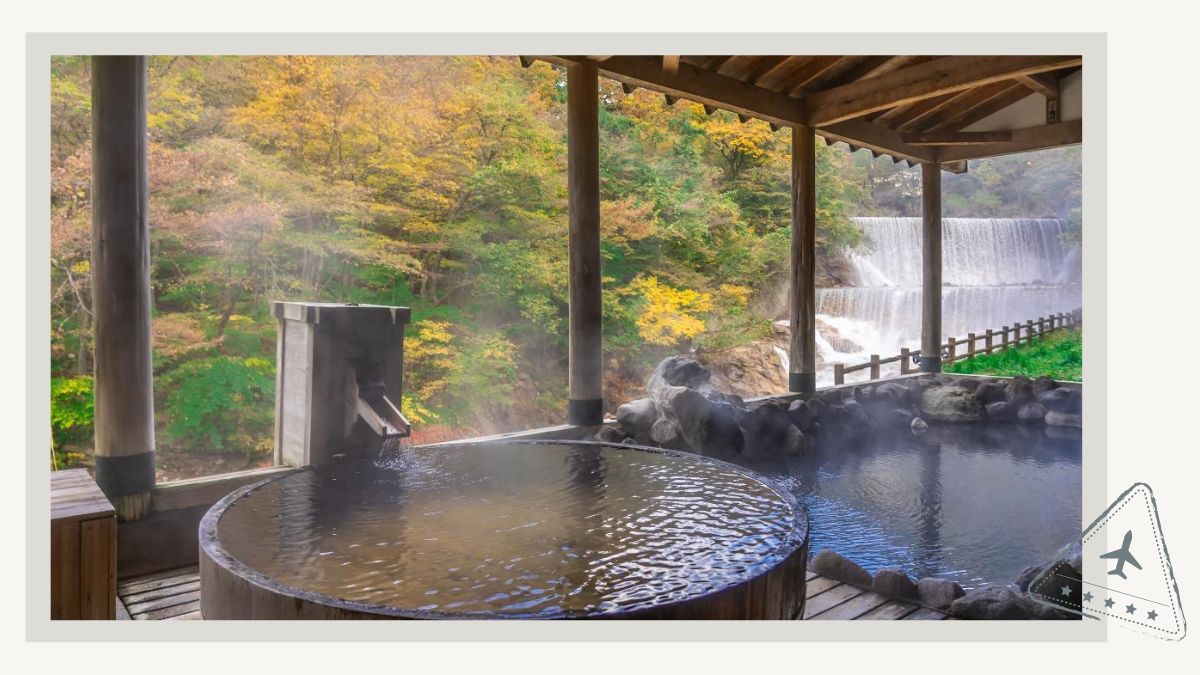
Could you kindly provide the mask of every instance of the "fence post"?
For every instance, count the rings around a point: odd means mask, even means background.
[[[834,366],[834,384],[839,385],[844,384],[844,364],[836,363]]]
[[[870,379],[872,380],[879,379],[880,375],[880,356],[877,354],[872,354],[870,362]]]
[[[974,358],[976,351],[975,342],[976,344],[976,334],[972,333],[968,333],[967,340],[967,358]]]
[[[1008,325],[1002,326],[1001,335],[1001,350],[1007,349],[1009,341],[1009,333],[1010,329]]]
[[[1034,335],[1034,323],[1032,319],[1026,322],[1026,343],[1032,342]]]
[[[1038,337],[1043,337],[1045,332],[1045,318],[1039,315],[1038,320],[1038,326],[1037,333]]]
[[[1066,315],[1060,312],[1057,316],[1057,324],[1060,329],[1066,327],[1065,323],[1066,321]]]
[[[911,354],[909,348],[901,348],[900,355],[900,374],[905,375],[909,373],[909,365],[911,358]]]
[[[1055,316],[1052,312],[1048,318],[1048,327],[1046,331],[1051,332],[1055,330]]]
[[[990,354],[993,350],[993,337],[994,333],[992,329],[987,329],[985,333],[985,353]]]
[[[955,362],[956,342],[955,338],[952,336],[947,339],[947,354],[946,363],[951,363]]]
[[[1019,346],[1021,341],[1021,325],[1019,322],[1015,324],[1014,323],[1012,328],[1014,337],[1013,341],[1015,346]]]

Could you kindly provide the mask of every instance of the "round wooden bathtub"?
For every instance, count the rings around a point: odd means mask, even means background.
[[[803,611],[808,516],[790,495],[744,469],[723,462],[667,450],[589,442],[533,441],[471,444],[404,449],[380,461],[345,461],[309,468],[239,489],[213,506],[200,524],[201,609],[205,619],[526,618],[791,619]]]

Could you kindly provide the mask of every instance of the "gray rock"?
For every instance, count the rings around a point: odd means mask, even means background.
[[[1054,380],[1047,376],[1043,375],[1034,379],[1031,386],[1034,396],[1039,397],[1044,393],[1058,387],[1058,383]]]
[[[819,417],[819,413],[817,410],[822,404],[814,398],[807,401],[801,400],[796,400],[791,403],[788,408],[788,415],[794,425],[803,432],[810,433],[816,430]]]
[[[974,394],[980,401],[986,405],[1005,400],[1005,391],[1006,385],[1002,382],[986,382],[980,385],[975,389]]]
[[[906,405],[910,403],[912,399],[911,390],[906,386],[898,382],[886,382],[878,385],[875,389],[875,396],[877,400],[883,400],[898,405]]]
[[[875,574],[872,589],[879,593],[895,597],[913,599],[917,598],[918,592],[918,587],[901,568],[897,567],[879,569]]]
[[[616,414],[616,418],[621,427],[634,434],[648,434],[659,416],[658,409],[654,401],[648,398],[642,398],[624,404],[618,407]]]
[[[918,600],[924,606],[942,610],[948,609],[955,600],[965,595],[965,591],[956,583],[950,579],[922,578],[917,582]]]
[[[683,440],[693,451],[704,454],[717,454],[725,452],[741,452],[744,442],[744,436],[737,422],[737,410],[727,403],[711,401],[702,394],[692,389],[684,389],[674,392],[668,401]]]
[[[959,387],[936,386],[927,388],[921,396],[920,409],[924,417],[932,421],[952,423],[977,422],[984,418],[984,406],[968,391]]]
[[[1002,422],[1012,422],[1017,420],[1018,408],[1017,404],[1002,400],[999,400],[992,403],[988,403],[986,406],[987,417],[989,421]]]
[[[872,587],[873,580],[871,575],[863,568],[833,551],[825,548],[817,554],[812,561],[811,568],[813,572],[866,588]]]
[[[619,443],[626,438],[626,434],[623,429],[613,425],[604,425],[596,432],[595,436],[596,440],[611,443]]]
[[[1044,391],[1037,399],[1047,411],[1077,415],[1082,412],[1082,399],[1081,392],[1077,389],[1063,387]]]
[[[793,424],[789,414],[776,405],[764,404],[743,413],[737,418],[743,434],[745,448],[752,450],[773,453],[799,454],[803,449],[803,434]]]
[[[967,377],[963,378],[955,378],[954,385],[971,392],[974,393],[981,384],[980,380],[975,378]]]
[[[1032,381],[1027,377],[1019,375],[1008,382],[1005,391],[1005,400],[1016,403],[1024,403],[1034,400],[1034,395],[1032,387]]]
[[[1041,422],[1046,414],[1044,408],[1040,403],[1034,402],[1029,402],[1020,405],[1017,414],[1017,419],[1022,422]]]
[[[921,417],[914,417],[911,423],[910,428],[914,435],[922,435],[928,431],[928,425]]]
[[[1029,566],[1021,571],[1015,581],[1015,584],[1021,592],[1027,592],[1030,585],[1037,576],[1041,573],[1046,564]]]
[[[1072,414],[1053,411],[1046,411],[1044,418],[1045,424],[1057,427],[1065,427],[1082,428],[1082,417],[1078,414]]]
[[[646,387],[647,393],[653,396],[666,385],[696,388],[708,384],[711,377],[711,371],[693,359],[681,356],[673,356],[665,359],[658,364],[648,379]]]
[[[649,437],[656,443],[665,447],[674,447],[680,439],[680,435],[678,427],[670,420],[664,417],[655,421],[649,433]]]
[[[956,617],[966,619],[995,620],[1017,620],[1031,618],[1030,604],[1010,588],[998,586],[985,586],[967,592],[951,604],[950,613]]]
[[[893,427],[911,427],[914,421],[915,416],[911,409],[898,407],[886,410],[877,417],[884,426]]]

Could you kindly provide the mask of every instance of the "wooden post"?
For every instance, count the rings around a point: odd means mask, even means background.
[[[1060,312],[1057,316],[1057,325],[1059,329],[1067,327],[1065,323],[1067,319],[1065,314]]]
[[[941,169],[937,163],[926,163],[922,165],[922,263],[923,275],[922,298],[922,328],[921,369],[925,372],[941,372],[940,350],[940,341],[942,322],[942,232],[941,209]]]
[[[1039,315],[1037,325],[1038,323],[1037,335],[1040,337],[1044,336],[1046,331],[1045,324],[1045,318],[1040,316]]]
[[[791,239],[790,330],[789,391],[809,393],[815,391],[815,330],[815,240],[816,218],[815,181],[815,136],[813,128],[808,126],[797,126],[792,129],[791,196],[792,227]]]
[[[972,333],[968,333],[967,340],[967,356],[969,359],[974,357],[976,353],[976,334]]]
[[[946,363],[952,363],[955,361],[956,345],[956,339],[952,336],[947,339],[946,348],[947,355],[946,359]]]
[[[1021,342],[1021,326],[1020,322],[1016,322],[1018,323],[1013,324],[1013,329],[1014,339],[1013,341],[1015,346],[1019,346]]]
[[[95,374],[94,383],[95,479],[122,521],[138,520],[147,512],[155,479],[155,453],[151,327],[150,242],[147,214],[146,62],[144,56],[96,56],[92,58],[92,250],[91,265],[94,325]]]
[[[879,379],[880,375],[880,356],[877,354],[872,354],[870,358],[870,379],[872,380]]]
[[[1009,341],[1008,337],[1010,330],[1008,325],[1004,325],[1002,329],[1001,334],[1001,346],[1002,350],[1007,349]]]
[[[1033,320],[1028,320],[1026,323],[1026,342],[1031,343],[1035,335],[1034,330],[1034,324]]]
[[[992,329],[987,329],[985,333],[985,354],[990,354],[993,350],[993,339],[994,333]]]
[[[901,348],[900,355],[900,372],[902,376],[910,373],[909,366],[911,359],[911,353],[909,348]]]
[[[1049,333],[1055,330],[1056,316],[1055,314],[1051,313],[1048,318],[1048,327],[1047,329]]]
[[[844,364],[836,363],[834,366],[834,384],[839,385],[844,384]]]
[[[567,66],[569,241],[569,382],[568,424],[584,426],[597,425],[603,422],[603,369],[599,183],[598,80],[597,65],[593,62],[585,61]]]

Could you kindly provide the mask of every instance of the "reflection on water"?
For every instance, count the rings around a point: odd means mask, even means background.
[[[901,565],[913,578],[928,576],[951,578],[968,588],[987,583],[1010,584],[1024,567],[1050,559],[1063,544],[1078,536],[1081,530],[1081,442],[1078,430],[1007,425],[935,427],[919,438],[907,432],[861,447],[820,448],[806,457],[787,461],[747,457],[729,459],[762,472],[789,487],[810,510],[810,551],[833,549],[873,572],[880,567]]]
[[[795,512],[789,501],[761,483],[724,465],[623,448],[545,443],[407,449],[381,464],[343,463],[300,472],[268,484],[233,504],[219,522],[219,537],[231,555],[283,584],[357,602],[437,612],[494,612],[530,616],[575,615],[633,609],[691,598],[760,574],[793,549]]]

